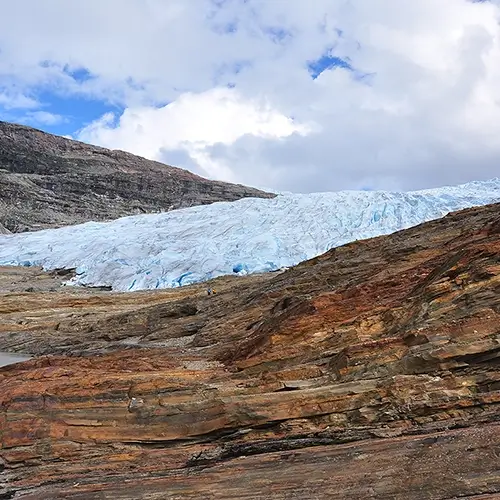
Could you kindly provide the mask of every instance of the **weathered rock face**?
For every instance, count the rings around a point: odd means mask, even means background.
[[[216,280],[216,296],[206,296],[201,285],[168,291],[121,294],[87,290],[19,292],[20,274],[4,281],[0,304],[0,350],[54,354],[0,369],[0,424],[3,497],[96,499],[105,498],[261,498],[288,499],[359,498],[402,499],[500,498],[500,205],[465,211],[397,234],[346,245],[280,274]],[[47,290],[40,277],[38,289]]]
[[[24,126],[0,122],[0,234],[3,227],[12,232],[41,229],[85,222],[90,220],[99,221],[113,219],[123,216],[162,211],[221,201],[232,201],[245,197],[270,197],[274,195],[243,186],[207,180],[184,170],[168,166],[120,151],[113,151],[52,135]]]

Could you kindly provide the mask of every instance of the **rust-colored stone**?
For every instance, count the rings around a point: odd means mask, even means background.
[[[359,498],[402,499],[500,498],[500,231],[500,205],[466,210],[394,235],[353,243],[334,250],[283,273],[216,280],[217,296],[206,296],[204,284],[168,291],[119,294],[100,291],[64,289],[54,282],[55,291],[21,292],[18,285],[19,271],[6,286],[7,269],[0,281],[5,292],[0,296],[0,350],[26,352],[44,356],[0,369],[0,457],[4,467],[0,495],[31,499],[170,498],[214,499],[235,498]],[[27,270],[31,279],[43,280],[41,271]]]

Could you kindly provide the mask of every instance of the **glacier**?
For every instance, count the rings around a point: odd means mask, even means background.
[[[206,280],[222,275],[266,272],[288,267],[323,253],[332,248],[352,241],[390,233],[441,217],[451,211],[500,201],[500,178],[487,181],[477,181],[458,186],[407,192],[369,191],[347,191],[307,194],[281,194],[273,199],[246,198],[233,202],[222,202],[161,213],[126,217],[108,222],[90,222],[80,225],[20,234],[0,235],[0,265],[41,266],[45,269],[76,268],[76,276],[67,284],[93,286],[109,286],[118,291],[125,291],[176,287]]]

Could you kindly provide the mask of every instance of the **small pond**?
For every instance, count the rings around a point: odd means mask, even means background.
[[[0,352],[0,367],[28,360],[30,358],[29,356],[14,354],[16,353],[10,353]]]

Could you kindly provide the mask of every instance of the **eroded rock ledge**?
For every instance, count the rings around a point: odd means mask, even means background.
[[[0,369],[0,419],[3,498],[193,498],[274,498],[487,499],[500,498],[500,205],[468,210],[394,235],[354,243],[331,251],[282,274],[220,279],[214,284],[219,294],[207,297],[201,285],[169,291],[122,294],[82,290],[8,291],[0,296],[0,349],[44,355],[37,359]]]

